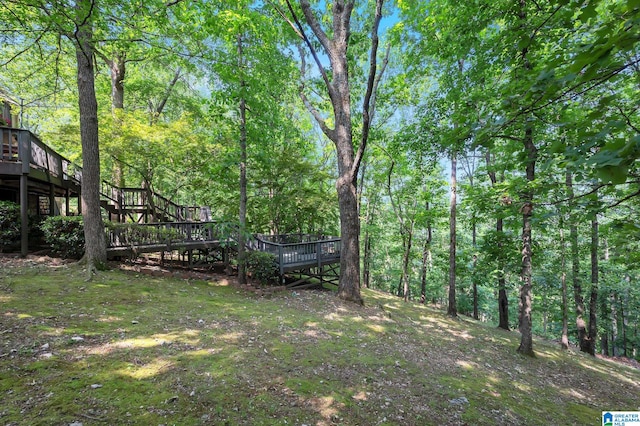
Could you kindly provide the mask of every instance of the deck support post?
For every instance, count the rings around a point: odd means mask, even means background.
[[[28,174],[22,174],[20,177],[20,196],[21,218],[21,256],[26,257],[28,253]]]
[[[22,164],[22,168],[20,178],[20,191],[21,221],[21,256],[26,257],[28,250],[28,178],[30,171],[30,162],[31,156],[30,141],[28,137],[29,134],[21,130],[18,134],[18,157]]]
[[[55,190],[54,186],[51,182],[49,185],[49,216],[55,216]]]
[[[70,214],[70,192],[69,188],[66,188],[65,193],[65,216],[69,216]]]

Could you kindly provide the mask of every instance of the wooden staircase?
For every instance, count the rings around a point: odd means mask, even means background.
[[[101,206],[108,214],[110,220],[116,222],[151,223],[166,222],[178,222],[211,221],[211,213],[209,207],[191,206],[180,205],[147,188],[117,187],[104,180],[101,186]]]

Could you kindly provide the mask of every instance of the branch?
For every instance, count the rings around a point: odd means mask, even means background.
[[[635,192],[615,202],[604,207],[604,209],[607,209],[615,207],[632,198],[640,195],[640,189]]]
[[[367,88],[363,102],[363,122],[362,137],[360,145],[354,159],[352,170],[352,176],[357,176],[358,171],[367,143],[370,129],[370,125],[375,109],[375,93],[380,80],[388,62],[390,47],[388,46],[384,61],[379,74],[377,74],[377,53],[379,41],[378,32],[380,23],[382,16],[382,10],[383,0],[376,0],[376,7],[374,21],[371,33],[372,38],[370,56],[370,66],[367,85]]]
[[[624,112],[620,106],[617,106],[617,108],[622,116],[624,117],[627,123],[632,129],[638,133],[640,133],[640,129],[632,124],[632,123],[629,116],[626,114]]]
[[[313,105],[305,94],[304,91],[304,70],[306,66],[305,56],[301,46],[298,46],[299,51],[301,59],[301,84],[299,90],[299,95],[304,104],[307,109],[312,115],[325,135],[331,140],[333,141],[335,137],[335,130],[328,127],[324,119],[319,112]]]
[[[155,111],[156,117],[157,117],[162,113],[168,99],[181,74],[181,69],[182,68],[178,67],[171,82],[170,83],[163,98],[160,102],[158,106]]]
[[[300,5],[305,18],[311,29],[323,47],[326,52],[330,52],[332,48],[332,42],[325,33],[322,29],[311,8],[310,4],[308,0],[300,0]],[[286,1],[293,15],[293,12],[289,0]],[[334,4],[334,12],[336,8]],[[295,13],[294,16],[295,19]]]
[[[305,43],[309,49],[319,70],[327,88],[330,97],[332,101],[335,99],[335,94],[325,69],[320,61],[316,51],[311,43],[304,30],[301,23],[291,5],[290,1],[286,0],[288,8],[294,20]],[[311,18],[317,26],[318,24],[312,12],[309,10],[310,18],[305,15],[308,23],[313,27],[309,21]],[[326,34],[319,29],[323,37],[326,39]],[[320,41],[320,36],[314,31],[314,32]],[[308,2],[306,2],[307,6],[310,8]],[[328,52],[327,48],[324,49]]]

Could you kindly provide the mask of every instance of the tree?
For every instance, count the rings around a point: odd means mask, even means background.
[[[299,93],[323,132],[334,144],[336,148],[338,168],[338,176],[336,184],[339,205],[342,243],[341,248],[340,273],[338,294],[341,298],[361,304],[363,303],[360,293],[360,219],[358,214],[357,183],[358,172],[366,147],[371,123],[370,115],[375,99],[374,95],[384,67],[377,73],[378,30],[382,14],[383,0],[376,0],[376,5],[371,34],[371,41],[369,69],[366,91],[363,98],[361,139],[356,152],[353,142],[353,127],[351,105],[351,88],[349,74],[349,61],[347,53],[350,41],[352,12],[355,6],[355,1],[335,0],[332,5],[331,32],[325,30],[308,0],[300,0],[299,4],[307,25],[329,59],[331,70],[331,76],[326,70],[289,0],[287,5],[293,19],[292,26],[305,42],[313,57],[320,72],[331,103],[333,128],[312,103],[303,90]]]
[[[107,259],[104,226],[102,221],[100,201],[100,158],[99,149],[97,104],[94,81],[94,59],[92,23],[94,19],[94,3],[90,0],[77,2],[75,23],[78,27],[73,40],[75,45],[78,71],[77,76],[79,99],[80,125],[83,159],[83,171],[82,194],[85,242],[85,257],[88,273],[92,273],[94,269],[103,267]]]

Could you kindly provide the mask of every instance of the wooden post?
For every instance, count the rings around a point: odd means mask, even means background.
[[[20,131],[18,135],[18,150],[19,158],[22,163],[22,173],[20,177],[20,195],[21,217],[21,255],[25,258],[28,252],[28,177],[30,170],[30,149],[28,137],[28,133]]]

